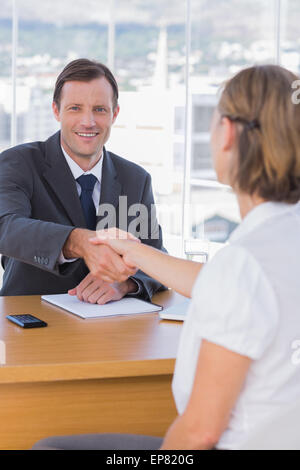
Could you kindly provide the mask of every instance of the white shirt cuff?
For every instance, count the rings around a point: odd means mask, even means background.
[[[126,295],[130,296],[135,296],[141,294],[142,290],[142,287],[140,283],[134,278],[130,277],[129,279],[130,279],[135,282],[137,289],[135,292],[131,292]]]
[[[65,258],[62,251],[61,252],[58,260],[58,264],[61,265],[61,264],[73,262],[77,260],[79,258],[67,259]]]

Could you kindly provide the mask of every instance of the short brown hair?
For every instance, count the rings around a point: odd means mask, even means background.
[[[97,78],[105,77],[112,87],[113,93],[113,108],[115,109],[118,105],[118,97],[119,95],[117,83],[111,71],[102,63],[83,58],[74,60],[68,64],[66,66],[59,75],[56,81],[53,98],[53,100],[59,108],[60,102],[61,92],[64,84],[69,81],[79,81],[88,82]]]
[[[291,72],[279,66],[270,65],[252,67],[241,71],[225,84],[218,107],[220,113],[238,124],[238,161],[236,173],[232,177],[232,186],[251,195],[256,194],[266,200],[294,203],[300,200],[300,106],[292,103],[292,83],[299,78]]]

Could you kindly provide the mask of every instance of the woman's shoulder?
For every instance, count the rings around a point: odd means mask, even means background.
[[[255,258],[249,249],[241,244],[237,243],[232,244],[228,244],[218,251],[210,261],[201,270],[197,280],[200,282],[203,277],[208,277],[212,276],[218,278],[228,278],[228,274],[231,273],[231,279],[234,273],[238,278],[241,271],[245,274],[249,273],[255,270],[259,269],[258,263],[256,262]]]

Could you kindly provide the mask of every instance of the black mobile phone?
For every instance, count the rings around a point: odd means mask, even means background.
[[[31,328],[46,327],[47,323],[29,314],[22,314],[18,315],[10,315],[6,316],[6,318],[19,326],[23,328]]]

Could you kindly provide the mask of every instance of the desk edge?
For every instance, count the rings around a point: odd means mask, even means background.
[[[102,363],[92,362],[94,363],[74,363],[52,364],[39,364],[27,366],[10,366],[6,365],[0,366],[0,384],[45,382],[77,380],[98,379],[110,379],[126,377],[138,377],[168,375],[172,375],[174,371],[175,359],[169,358],[167,359],[158,359],[131,361],[109,361]]]

